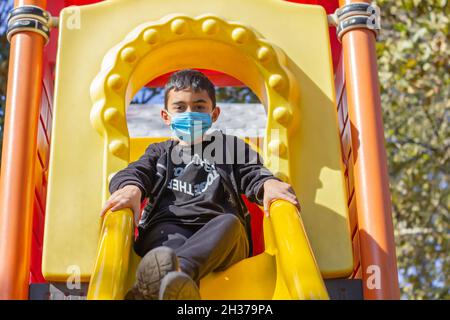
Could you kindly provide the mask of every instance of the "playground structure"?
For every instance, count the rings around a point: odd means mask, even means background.
[[[25,299],[37,297],[36,292],[51,285],[67,287],[66,283],[78,278],[85,285],[79,294],[90,299],[121,299],[132,283],[138,259],[131,248],[134,233],[131,209],[109,212],[102,221],[98,214],[109,195],[108,186],[110,176],[141,155],[149,144],[169,137],[129,138],[125,113],[133,96],[144,86],[161,86],[168,73],[184,68],[200,68],[211,76],[217,86],[246,84],[257,95],[267,111],[267,122],[262,153],[269,169],[278,177],[292,184],[303,206],[300,214],[292,204],[279,200],[270,205],[270,218],[263,218],[260,207],[247,201],[252,217],[254,255],[223,272],[212,273],[201,281],[201,294],[204,299],[318,299],[354,297],[353,290],[365,299],[399,299],[399,294],[376,62],[374,32],[359,24],[341,31],[339,43],[330,13],[356,1],[211,0],[207,2],[198,0],[109,0],[105,1],[71,0],[15,0],[15,6],[33,5],[48,11],[52,15],[48,40],[45,31],[19,30],[10,34],[11,50],[0,187],[0,299]],[[333,285],[338,285],[338,295],[332,290]]]

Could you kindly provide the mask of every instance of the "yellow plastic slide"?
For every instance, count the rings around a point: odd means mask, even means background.
[[[201,280],[200,286],[202,299],[329,299],[324,283],[307,238],[301,218],[295,206],[283,200],[277,200],[270,206],[270,217],[264,220],[265,252],[237,263],[225,271],[211,274]],[[134,280],[137,258],[132,249],[133,225],[132,211],[128,209],[115,212],[108,212],[104,220],[98,252],[98,256],[89,287],[88,299],[122,299]]]
[[[107,214],[103,222],[98,215],[109,196],[108,187],[110,177],[140,154],[148,141],[135,141],[129,137],[126,118],[126,108],[136,93],[152,79],[172,71],[187,68],[216,70],[235,77],[252,89],[266,109],[267,119],[263,154],[267,167],[278,177],[291,184],[302,203],[301,219],[293,206],[280,200],[272,204],[270,218],[264,220],[265,252],[239,263],[222,273],[211,274],[201,282],[201,293],[204,298],[291,299],[327,297],[322,278],[348,277],[353,269],[352,247],[335,99],[327,17],[323,7],[270,0],[182,0],[116,1],[108,0],[96,4],[62,10],[60,15],[58,55],[56,69],[54,103],[42,264],[42,272],[47,281],[62,282],[77,276],[82,282],[90,282],[89,299],[121,298],[133,281],[138,259],[132,251],[132,224],[131,211],[127,210]],[[81,28],[74,28],[74,19],[81,18]],[[89,53],[89,59],[84,59],[81,53]]]

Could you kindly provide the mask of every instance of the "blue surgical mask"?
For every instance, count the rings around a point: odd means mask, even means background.
[[[186,142],[190,144],[199,138],[203,136],[208,129],[212,126],[212,119],[210,113],[192,112],[184,112],[177,114],[173,115],[169,113],[169,115],[172,117],[170,127],[175,135],[181,140]]]

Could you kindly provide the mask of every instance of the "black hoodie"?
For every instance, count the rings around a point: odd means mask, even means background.
[[[240,195],[244,194],[251,201],[263,205],[263,183],[269,179],[276,179],[269,170],[263,166],[261,157],[244,141],[234,136],[224,134],[220,131],[214,131],[211,135],[205,136],[204,141],[191,147],[182,147],[175,139],[149,145],[139,160],[131,163],[124,169],[116,173],[110,181],[109,189],[111,194],[117,190],[127,185],[134,185],[140,188],[142,195],[141,201],[149,197],[149,203],[145,208],[138,226],[140,235],[153,224],[164,221],[170,221],[181,224],[203,224],[216,215],[226,213],[235,213],[249,233],[249,214],[244,202]],[[194,184],[201,181],[185,181],[198,178],[206,180],[201,184]],[[185,158],[186,153],[190,153],[188,160],[181,161],[180,155]]]

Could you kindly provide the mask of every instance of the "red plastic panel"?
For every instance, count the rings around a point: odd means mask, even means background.
[[[41,272],[42,256],[43,228],[44,230],[44,214],[43,209],[35,197],[34,206],[33,228],[32,245],[31,255],[30,276],[30,283],[41,283],[46,282]]]
[[[353,252],[354,266],[354,270],[355,272],[360,265],[360,246],[359,231],[356,231],[356,232],[353,237],[352,244],[353,242]]]
[[[264,243],[263,222],[263,218],[264,214],[257,204],[251,202],[244,196],[242,196],[243,199],[251,216],[251,228],[253,248],[253,256],[263,252],[265,248]]]
[[[351,198],[349,205],[349,217],[351,232],[352,236],[353,236],[356,230],[357,226],[357,210],[355,197],[354,194]]]
[[[217,71],[201,69],[195,69],[202,72],[213,82],[215,86],[221,87],[228,86],[246,86],[242,82],[237,79],[233,77]],[[167,82],[169,78],[172,73],[167,73],[153,80],[145,86],[150,87],[163,87]]]
[[[42,245],[44,229],[45,215],[45,208],[47,185],[47,172],[49,157],[51,130],[53,93],[53,74],[52,63],[48,61],[48,57],[44,57],[43,83],[37,139],[37,151],[38,155],[35,165],[35,187],[32,242],[30,268],[30,283],[39,283],[46,282],[41,273],[42,255]]]

